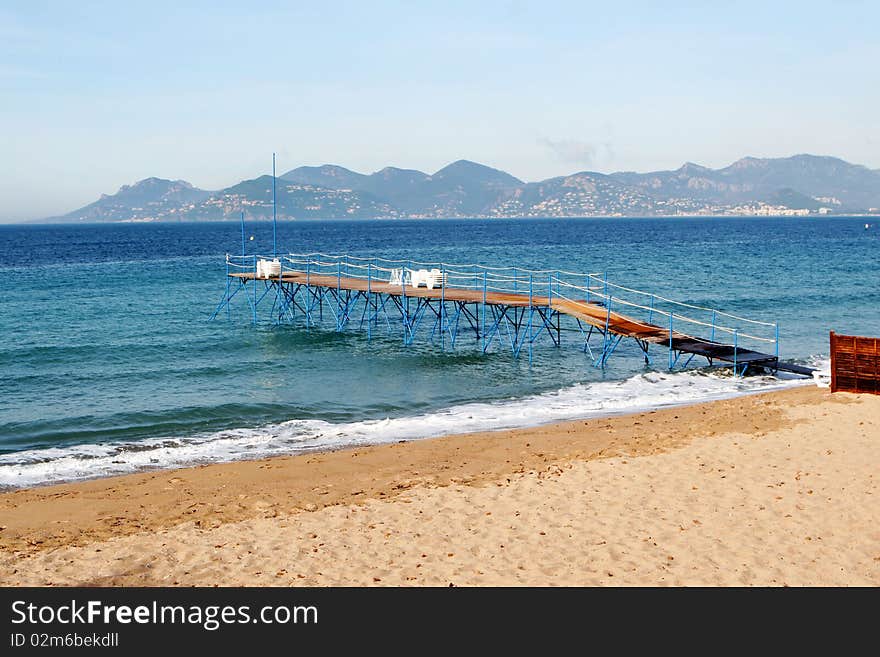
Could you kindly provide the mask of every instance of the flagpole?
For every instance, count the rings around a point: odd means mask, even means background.
[[[272,160],[272,175],[273,215],[273,258],[277,256],[277,226],[276,203],[276,168],[275,161],[276,157],[273,151]]]

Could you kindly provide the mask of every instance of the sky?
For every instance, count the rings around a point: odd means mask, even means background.
[[[0,222],[39,218],[67,212],[148,176],[186,180],[204,189],[218,189],[271,171],[271,152],[277,152],[279,173],[301,165],[339,164],[366,174],[389,165],[432,172],[461,157],[496,167],[530,182],[577,171],[652,170],[678,168],[685,160],[720,168],[744,156],[775,157],[804,153],[831,155],[880,169],[880,4],[876,2],[646,2],[460,1],[186,2],[53,2],[5,0],[0,5]]]

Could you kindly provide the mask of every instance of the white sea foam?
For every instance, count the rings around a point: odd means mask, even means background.
[[[250,459],[273,455],[325,450],[468,432],[537,425],[557,421],[619,414],[732,397],[811,383],[811,379],[775,377],[749,377],[741,380],[728,375],[696,371],[674,373],[654,372],[639,374],[624,380],[586,383],[524,398],[502,400],[490,403],[469,403],[438,411],[404,417],[341,423],[296,419],[257,428],[225,430],[192,437],[164,437],[125,443],[93,444],[23,451],[0,456],[0,488],[13,488],[107,476],[148,469],[169,468],[202,463]]]

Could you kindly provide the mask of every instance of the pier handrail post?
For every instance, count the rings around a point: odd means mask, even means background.
[[[603,335],[603,349],[599,364],[604,369],[607,359],[610,355],[609,348],[611,344],[610,333],[610,318],[612,310],[612,302],[611,297],[607,297],[605,301],[606,305],[606,320]]]
[[[283,317],[281,309],[281,297],[284,297],[283,290],[283,262],[279,262],[278,287],[276,291],[276,299],[279,303],[279,316],[278,323],[281,323]]]
[[[649,315],[648,320],[648,324],[652,324],[653,320],[654,309],[655,301],[655,295],[651,294]]]
[[[738,329],[733,329],[734,346],[734,362],[734,370],[735,376],[738,376]]]
[[[552,340],[552,334],[551,332],[553,327],[552,323],[553,317],[552,299],[553,295],[553,275],[551,272],[548,282],[548,294],[547,315],[544,321],[547,329],[550,334]],[[555,346],[559,346],[558,341]],[[557,339],[559,334],[557,332]],[[558,294],[558,288],[557,290],[557,296]]]
[[[230,260],[229,255],[227,252],[225,263],[226,270],[225,289],[225,301],[227,313],[227,319],[230,318],[231,314],[229,293],[230,281],[229,275],[230,271]],[[220,308],[219,306],[212,316],[212,320],[215,317]]]
[[[484,352],[486,348],[486,314],[487,292],[487,271],[484,269],[483,276],[483,294],[482,301],[481,324],[481,330],[480,330],[482,342],[482,348]]]
[[[610,327],[610,318],[612,311],[612,300],[610,296],[606,301],[606,322],[605,329],[607,334]]]
[[[606,299],[607,302],[608,298],[608,287],[607,270],[603,273],[604,289],[603,293]]]
[[[337,304],[336,315],[336,330],[341,331],[343,327],[343,316],[348,307],[344,307],[341,297],[341,265],[343,256],[337,256],[337,291],[336,300]]]
[[[532,349],[533,351],[532,337],[533,301],[533,275],[530,271],[529,278],[529,304],[528,327],[528,332],[527,336],[528,342],[529,364],[531,367],[532,361]]]
[[[403,321],[404,333],[404,344],[409,346],[408,327],[409,320],[408,311],[408,300],[406,294],[406,274],[407,268],[405,262],[401,262],[402,267],[401,276],[401,290],[402,294],[401,305],[401,309]],[[411,266],[410,268],[411,275],[412,277]]]
[[[372,261],[370,260],[367,265],[367,294],[366,305],[368,314],[367,317],[367,324],[368,342],[371,338],[371,328],[373,319],[368,315],[371,310],[372,297],[371,290],[372,266]]]
[[[445,330],[444,326],[445,310],[445,295],[446,279],[445,266],[442,262],[440,267],[441,273],[440,282],[441,280],[441,293],[439,315],[439,319],[441,339],[441,350],[445,352]]]
[[[587,274],[586,281],[586,302],[590,304],[591,296],[591,284],[592,276],[589,274]]]
[[[673,351],[673,330],[674,314],[671,310],[669,313],[669,353],[668,357],[669,365],[669,370],[672,370],[674,366]]]
[[[514,265],[513,269],[514,279],[514,293],[518,293],[517,269]]]
[[[713,342],[715,341],[716,327],[717,311],[713,309],[712,314],[711,339],[709,339]]]
[[[256,325],[257,323],[257,271],[258,259],[256,253],[254,256],[254,267],[253,290],[253,324]]]
[[[306,270],[306,319],[307,329],[310,329],[311,319],[311,310],[312,304],[311,299],[310,280],[311,258],[307,255]]]

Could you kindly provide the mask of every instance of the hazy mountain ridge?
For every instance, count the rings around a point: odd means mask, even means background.
[[[132,220],[140,217],[161,216],[170,218],[182,208],[194,207],[199,203],[211,196],[210,192],[196,188],[186,181],[178,180],[174,181],[151,177],[130,185],[124,185],[113,195],[102,195],[100,199],[72,213],[54,219],[72,221],[95,222]]]
[[[643,190],[654,197],[665,198],[681,195],[710,200],[720,203],[742,203],[764,201],[783,190],[787,189],[812,198],[835,198],[852,210],[864,210],[880,206],[880,179],[876,171],[832,157],[801,154],[787,158],[765,159],[745,157],[724,168],[715,170],[688,163],[675,171],[663,171],[643,174],[629,173],[615,173],[611,176]]]
[[[388,167],[367,175],[336,165],[296,168],[276,178],[277,217],[282,218],[532,217],[847,213],[880,212],[880,172],[833,157],[797,155],[786,158],[743,158],[722,169],[713,169],[689,162],[674,171],[600,173],[585,171],[528,184],[505,172],[462,159],[430,175],[416,170]],[[149,178],[123,188],[76,211],[48,220],[92,222],[231,219],[244,212],[248,219],[264,219],[272,217],[272,176],[262,176],[216,191],[201,190],[184,181]]]
[[[407,170],[389,167],[369,175],[360,174],[335,165],[326,165],[319,167],[300,167],[284,174],[280,177],[288,181],[334,189],[349,189],[355,192],[364,192],[385,200],[403,216],[471,216],[485,214],[507,192],[523,185],[523,182],[502,171],[464,160],[459,160],[430,175],[414,170]]]

